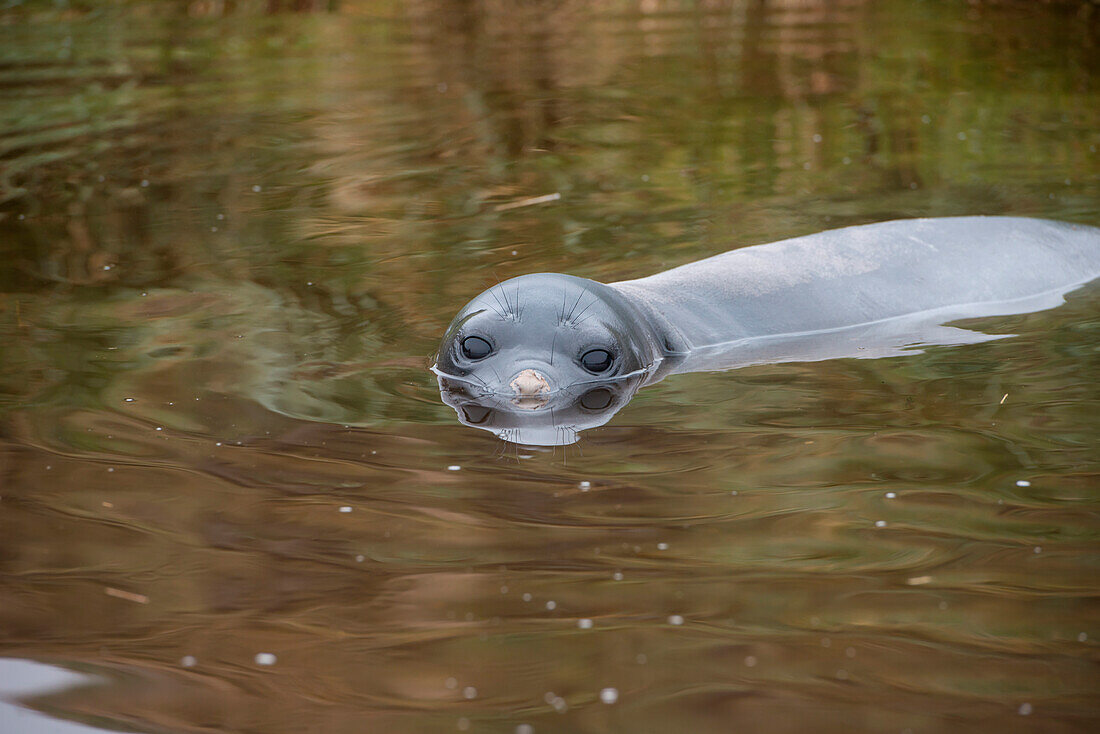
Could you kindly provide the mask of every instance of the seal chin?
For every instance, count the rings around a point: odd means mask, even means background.
[[[512,404],[521,409],[528,410],[533,410],[543,407],[548,403],[551,390],[550,384],[545,375],[530,368],[520,371],[509,384],[515,394],[511,400]]]

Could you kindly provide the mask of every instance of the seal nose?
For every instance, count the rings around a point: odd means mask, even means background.
[[[512,399],[512,403],[518,407],[526,409],[535,409],[546,405],[551,388],[549,382],[545,376],[536,370],[528,368],[519,372],[510,383],[515,395]]]

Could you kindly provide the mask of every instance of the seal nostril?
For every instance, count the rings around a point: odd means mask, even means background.
[[[510,384],[517,396],[528,397],[550,392],[550,386],[548,381],[544,375],[532,369],[525,369],[516,375]]]
[[[515,392],[511,402],[518,407],[525,409],[535,409],[546,405],[549,399],[550,385],[546,377],[533,369],[525,369],[516,375],[509,385]]]

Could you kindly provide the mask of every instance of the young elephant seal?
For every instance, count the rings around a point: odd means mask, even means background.
[[[727,369],[758,363],[899,355],[917,345],[979,342],[994,337],[942,325],[961,318],[1030,312],[1059,305],[1065,293],[1100,276],[1100,228],[1013,216],[901,220],[845,228],[735,250],[640,279],[607,284],[568,275],[541,273],[512,278],[478,295],[458,313],[442,340],[433,369],[439,378],[443,399],[455,408],[462,422],[493,431],[506,440],[542,445],[572,443],[578,431],[605,423],[639,388],[678,372]]]

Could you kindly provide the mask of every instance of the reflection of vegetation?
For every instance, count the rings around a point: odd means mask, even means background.
[[[98,292],[129,293],[210,278],[260,282],[278,302],[300,302],[347,337],[369,320],[382,340],[378,351],[425,357],[454,305],[491,279],[486,266],[503,261],[498,277],[516,270],[583,268],[591,275],[636,275],[743,242],[889,216],[1012,211],[1088,220],[1095,215],[1099,96],[1091,73],[1100,46],[1081,42],[1096,25],[1068,14],[986,10],[969,17],[953,5],[832,3],[652,3],[632,4],[419,2],[406,5],[354,3],[304,19],[273,16],[223,25],[208,18],[279,10],[280,3],[133,4],[90,9],[79,24],[55,24],[57,10],[5,28],[4,169],[0,251],[15,266],[0,270],[4,290],[23,292],[22,313],[46,313],[32,303],[46,294],[71,293],[78,303]],[[499,212],[496,205],[549,191],[563,194],[561,204]]]

